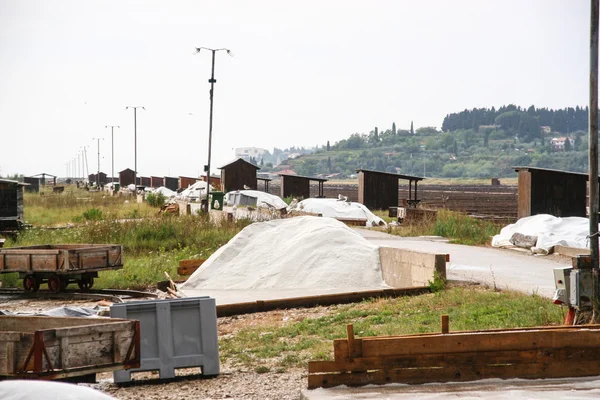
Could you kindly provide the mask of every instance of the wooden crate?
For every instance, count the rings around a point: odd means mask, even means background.
[[[0,316],[0,378],[37,379],[59,379],[102,372],[140,367],[140,332],[139,321],[118,319],[15,316]]]
[[[445,323],[445,333],[437,333],[391,337],[354,338],[352,327],[348,326],[348,338],[334,340],[334,361],[309,361],[308,389],[342,385],[353,386],[394,383],[417,384],[432,382],[467,381],[494,378],[507,379],[512,378],[533,379],[593,376],[600,375],[600,325],[543,327],[481,331],[449,332]]]
[[[27,273],[34,272],[50,272],[65,273],[85,271],[98,271],[106,269],[118,269],[123,267],[122,252],[122,245],[71,244],[67,245],[47,245],[7,248],[0,249],[0,273],[19,272]]]

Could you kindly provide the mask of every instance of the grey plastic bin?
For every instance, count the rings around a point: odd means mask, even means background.
[[[131,372],[159,370],[160,379],[175,378],[175,368],[201,367],[203,376],[219,375],[220,367],[218,349],[216,303],[214,298],[206,297],[196,297],[181,299],[141,301],[115,304],[110,308],[112,318],[135,319],[140,321],[141,347],[141,361],[140,368],[114,372],[114,383],[131,381]]]

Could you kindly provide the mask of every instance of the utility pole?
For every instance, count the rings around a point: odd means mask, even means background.
[[[104,127],[107,128],[111,127],[111,183],[113,183],[113,190],[114,188],[114,128],[120,128],[120,126],[110,125],[109,127],[108,125]]]
[[[89,167],[87,161],[87,155],[86,148],[89,146],[82,146],[83,148],[85,164],[85,173],[89,178]]]
[[[100,175],[99,177],[100,169],[100,146],[99,144],[100,140],[105,140],[102,138],[93,138],[93,140],[97,140],[97,167],[96,184],[98,189],[100,186]]]
[[[132,108],[134,111],[134,185],[137,192],[137,109],[140,108],[145,111],[145,107],[141,106],[127,106],[126,109]]]
[[[600,312],[599,307],[600,303],[599,288],[599,257],[598,224],[599,196],[598,187],[598,42],[599,34],[598,30],[599,26],[599,0],[591,0],[590,15],[590,49],[589,82],[589,113],[588,128],[589,152],[588,156],[589,168],[589,229],[590,249],[592,261],[592,275],[593,279],[592,298],[593,313],[591,322],[594,323],[600,316]]]
[[[231,57],[232,55],[230,50],[224,48],[214,49],[207,48],[203,47],[195,48],[198,54],[202,49],[212,52],[212,60],[211,77],[208,82],[211,84],[210,91],[210,106],[209,129],[208,159],[207,165],[205,169],[207,177],[206,182],[206,200],[205,211],[208,212],[209,211],[210,193],[210,175],[211,157],[212,135],[213,113],[213,106],[214,84],[216,81],[214,77],[215,61],[215,55],[217,51],[226,51]]]

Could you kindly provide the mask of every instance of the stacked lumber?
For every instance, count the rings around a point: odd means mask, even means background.
[[[600,325],[543,327],[479,331],[448,332],[446,319],[445,328],[443,320],[442,330],[449,333],[435,333],[388,337],[355,338],[352,326],[348,325],[348,338],[334,340],[334,361],[309,361],[308,389],[341,385],[356,386],[393,383],[418,384],[432,382],[467,381],[493,378],[508,379],[512,378],[531,379],[596,376],[600,374]]]

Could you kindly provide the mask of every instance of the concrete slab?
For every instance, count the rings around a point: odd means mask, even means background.
[[[591,399],[600,397],[600,378],[587,378],[550,379],[542,380],[523,380],[519,379],[505,380],[494,379],[463,383],[425,384],[421,385],[408,385],[394,384],[378,386],[373,385],[357,388],[339,387],[327,389],[304,390],[300,399],[309,400],[331,400],[354,399],[358,400],[377,399],[450,399],[478,399],[495,400],[504,399],[508,400],[519,399]]]

